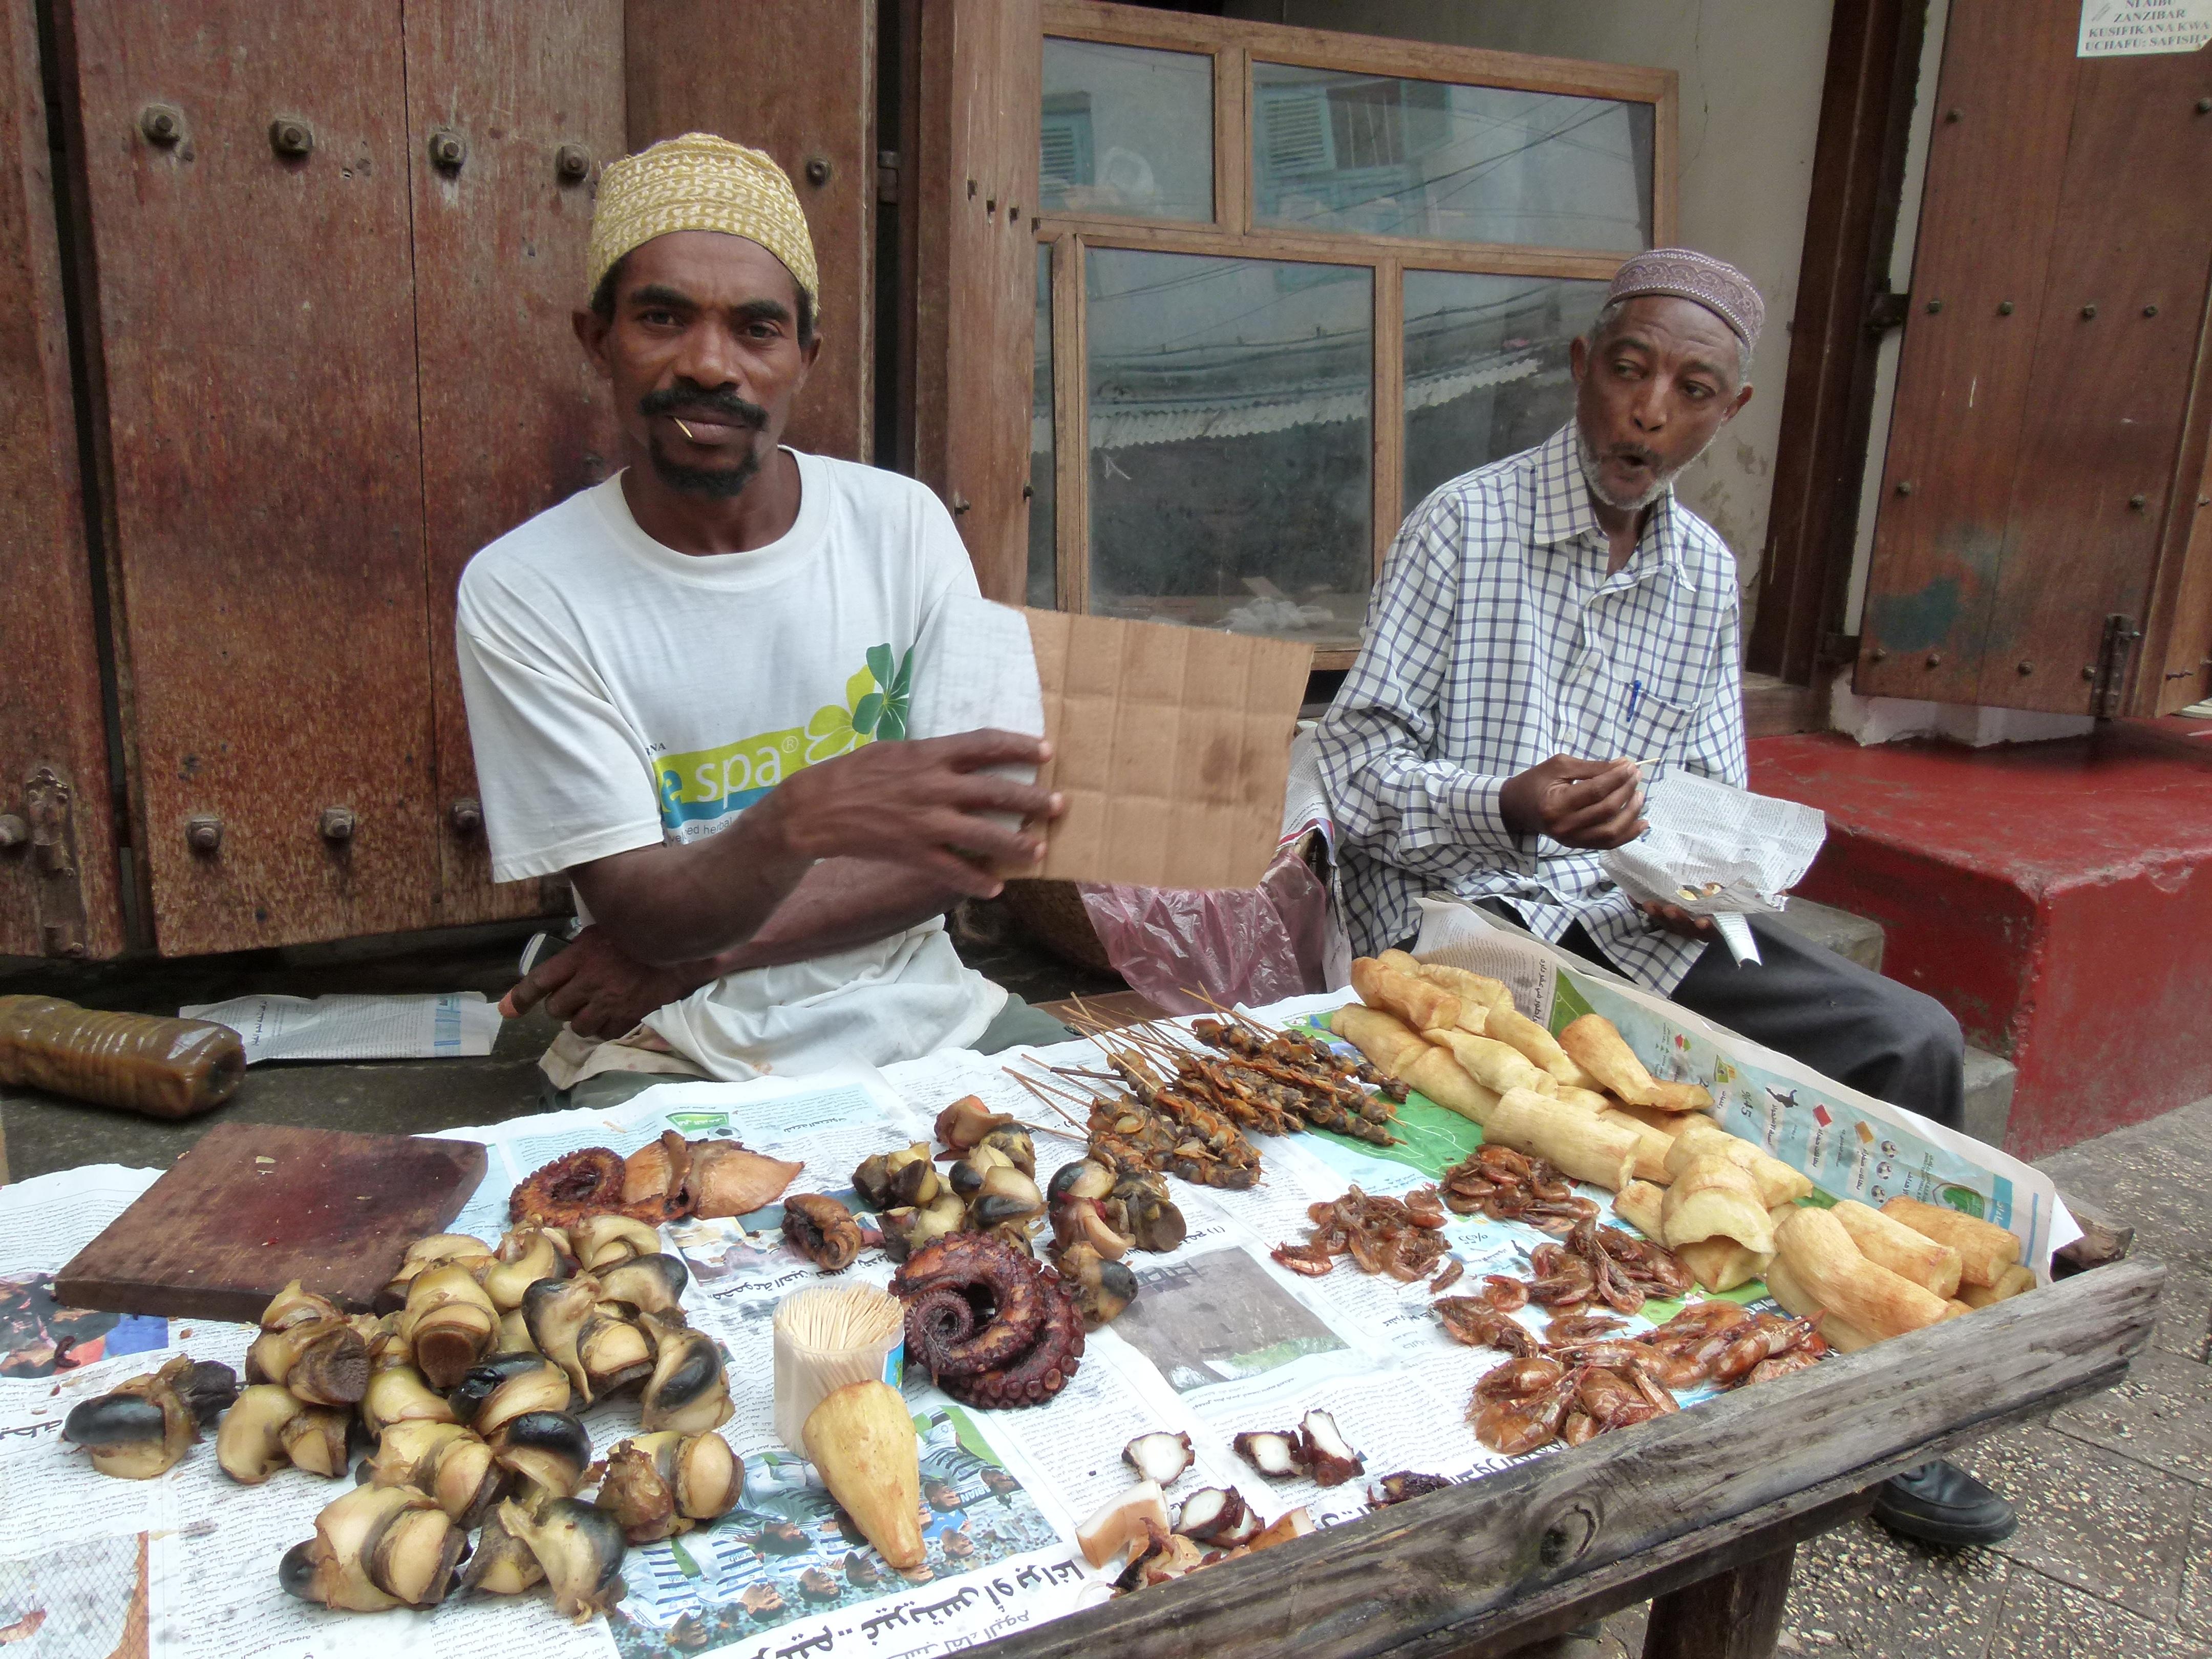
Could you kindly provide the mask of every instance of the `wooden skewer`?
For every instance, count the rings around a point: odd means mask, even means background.
[[[1203,1003],[1209,1007],[1254,1031],[1271,1037],[1281,1034],[1256,1019],[1234,1008],[1224,1006],[1209,994],[1200,990],[1181,988],[1184,994]]]
[[[1001,1068],[1018,1085],[1028,1090],[1051,1110],[1060,1116],[1071,1125],[1075,1125],[1077,1121],[1072,1116],[1035,1081],[1008,1068]]]
[[[1024,1073],[1017,1072],[1011,1067],[1003,1068],[1007,1075],[1040,1097],[1052,1096],[1087,1104],[1087,1097],[1077,1091],[1063,1088]]]

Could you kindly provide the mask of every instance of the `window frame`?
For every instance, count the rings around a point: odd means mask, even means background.
[[[1404,380],[1403,276],[1407,270],[1608,281],[1628,253],[1255,227],[1252,214],[1254,162],[1250,119],[1254,60],[1356,74],[1648,103],[1652,108],[1652,234],[1655,246],[1675,241],[1678,76],[1674,70],[1542,57],[1162,11],[1100,0],[1042,0],[1040,36],[1210,56],[1212,60],[1214,216],[1211,222],[1040,211],[1031,216],[1036,241],[1051,247],[1055,603],[1061,611],[1088,611],[1090,557],[1087,322],[1083,258],[1093,247],[1366,267],[1373,273],[1374,336],[1370,472],[1371,582],[1403,518]],[[1316,669],[1350,667],[1354,651],[1316,650]]]

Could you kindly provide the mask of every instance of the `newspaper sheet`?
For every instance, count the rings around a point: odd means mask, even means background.
[[[1757,795],[1694,774],[1673,771],[1650,786],[1645,810],[1650,829],[1635,841],[1607,853],[1602,861],[1606,872],[1640,901],[1669,904],[1696,915],[1780,912],[1788,889],[1802,879],[1825,841],[1826,819],[1819,811],[1795,802]]]
[[[268,1060],[361,1060],[482,1056],[490,1054],[502,1021],[498,1007],[477,992],[398,995],[331,995],[311,999],[278,995],[253,995],[179,1008],[179,1016],[225,1024],[239,1033],[249,1065]]]
[[[773,1426],[771,1317],[780,1298],[822,1275],[781,1241],[780,1204],[742,1218],[672,1225],[665,1239],[691,1267],[686,1313],[725,1349],[737,1412],[722,1431],[744,1464],[742,1502],[721,1522],[629,1553],[614,1613],[577,1627],[555,1617],[542,1598],[458,1600],[428,1613],[333,1614],[279,1590],[275,1564],[343,1486],[288,1469],[250,1491],[222,1477],[204,1443],[160,1480],[134,1484],[98,1477],[58,1441],[67,1409],[179,1352],[240,1364],[248,1329],[76,1314],[40,1301],[52,1271],[153,1181],[155,1171],[85,1169],[0,1189],[0,1283],[15,1299],[0,1327],[0,1623],[38,1614],[56,1641],[25,1650],[300,1659],[415,1650],[431,1659],[506,1659],[519,1635],[544,1659],[665,1659],[713,1651],[752,1659],[925,1659],[1103,1601],[1111,1582],[1074,1547],[1076,1527],[1133,1480],[1121,1448],[1145,1431],[1187,1432],[1196,1460],[1170,1498],[1204,1485],[1235,1486],[1264,1519],[1303,1504],[1324,1527],[1364,1513],[1367,1485],[1265,1480],[1231,1449],[1241,1431],[1291,1428],[1309,1408],[1328,1408],[1375,1476],[1402,1468],[1471,1480],[1512,1462],[1482,1447],[1464,1419],[1469,1388],[1498,1356],[1452,1344],[1428,1311],[1428,1289],[1340,1267],[1318,1279],[1286,1273],[1269,1249],[1304,1237],[1308,1206],[1359,1187],[1393,1194],[1431,1180],[1480,1142],[1474,1125],[1413,1096],[1387,1149],[1318,1133],[1264,1140],[1265,1180],[1244,1193],[1174,1187],[1188,1229],[1175,1252],[1132,1257],[1140,1295],[1115,1324],[1091,1334],[1070,1386],[1040,1408],[981,1413],[957,1405],[910,1365],[903,1389],[921,1446],[927,1563],[902,1578],[866,1546]],[[802,1079],[663,1084],[607,1112],[573,1111],[450,1133],[488,1146],[488,1176],[455,1228],[496,1238],[514,1183],[551,1158],[590,1145],[632,1151],[671,1127],[689,1135],[726,1133],[805,1164],[793,1190],[829,1192],[855,1206],[849,1173],[867,1155],[928,1137],[938,1110],[969,1093],[1032,1126],[1041,1182],[1084,1149],[1079,1130],[1014,1077],[1066,1085],[1050,1066],[1099,1067],[1101,1051],[1083,1042],[988,1057],[965,1052]],[[2007,1225],[2051,1214],[2049,1185],[2032,1170],[1705,1030],[1681,1012],[1568,968],[1534,940],[1453,934],[1446,946],[1518,985],[1551,971],[1551,1024],[1601,1006],[1662,1073],[1710,1081],[1726,1122],[1817,1174],[1827,1191],[1966,1194]],[[1451,1218],[1446,1240],[1471,1280],[1492,1271],[1525,1276],[1540,1232],[1478,1217]],[[599,1454],[637,1428],[635,1404],[616,1400],[584,1419]],[[1257,1012],[1323,1029],[1343,991]],[[884,1284],[892,1266],[871,1250],[845,1276]],[[1826,1138],[1795,1132],[1816,1106],[1832,1114]],[[1874,1153],[1838,1158],[1838,1139],[1865,1149],[1859,1124],[1875,1126]],[[1665,1320],[1679,1304],[1652,1303],[1632,1328]]]

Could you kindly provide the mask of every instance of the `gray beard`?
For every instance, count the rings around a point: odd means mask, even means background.
[[[1676,477],[1710,448],[1714,439],[1675,467],[1655,472],[1652,482],[1642,491],[1624,498],[1609,490],[1601,482],[1602,458],[1577,423],[1577,449],[1581,469],[1589,492],[1603,504],[1620,511],[1638,512],[1651,504],[1670,488]]]

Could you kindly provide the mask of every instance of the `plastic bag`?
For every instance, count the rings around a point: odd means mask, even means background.
[[[1327,988],[1324,963],[1328,902],[1327,889],[1299,853],[1303,840],[1282,848],[1257,888],[1247,890],[1176,890],[1088,883],[1078,884],[1087,915],[1112,964],[1133,988],[1162,1008],[1176,1015],[1208,1012],[1200,993],[1224,1006],[1261,1005]]]

